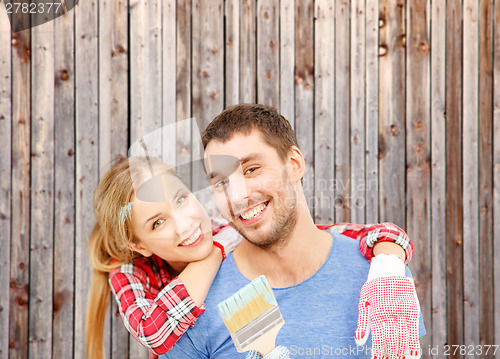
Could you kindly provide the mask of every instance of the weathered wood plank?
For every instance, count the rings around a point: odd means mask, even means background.
[[[366,57],[366,21],[365,0],[355,0],[351,2],[350,11],[351,15],[350,32],[350,109],[349,113],[350,123],[350,194],[348,200],[348,204],[350,212],[350,221],[354,223],[365,223],[365,196],[366,186],[365,181],[366,173],[365,164],[366,148],[365,141],[366,135],[365,131],[366,93],[365,81],[366,77],[365,71],[366,65],[365,61]]]
[[[240,13],[241,18],[240,31],[240,79],[239,81],[240,87],[239,91],[240,95],[240,103],[252,103],[256,102],[256,81],[257,71],[256,46],[256,1],[250,0],[241,0]]]
[[[446,38],[445,32],[446,26],[446,9],[444,4],[437,2],[432,2],[431,15],[432,22],[431,31],[431,105],[431,164],[431,230],[432,240],[431,244],[432,293],[431,345],[438,348],[439,352],[443,354],[447,336],[446,266],[446,229],[444,225],[446,221],[446,143],[445,120],[446,103],[445,84],[446,75],[445,60],[446,48],[445,44]]]
[[[315,61],[314,82],[315,86],[314,107],[314,157],[316,162],[314,180],[314,200],[312,204],[314,211],[314,218],[316,223],[334,223],[334,191],[332,191],[334,170],[330,164],[334,163],[334,99],[335,95],[334,78],[334,54],[335,34],[334,21],[335,17],[334,4],[328,0],[321,0],[315,2],[315,33],[322,36],[315,36]]]
[[[379,221],[378,217],[379,209],[379,200],[378,178],[379,174],[378,163],[378,116],[379,110],[378,103],[379,99],[378,95],[379,85],[379,66],[378,62],[379,50],[378,40],[379,26],[379,4],[378,0],[366,0],[366,38],[365,42],[366,50],[365,70],[366,78],[366,118],[365,123],[366,151],[365,160],[366,174],[364,186],[366,192],[365,201],[366,205],[365,216],[365,223],[375,223]]]
[[[239,103],[240,75],[240,0],[225,0],[225,24],[226,28],[225,37],[225,102],[224,107],[228,107]]]
[[[130,130],[132,143],[151,132],[160,128],[162,124],[161,91],[162,80],[161,73],[161,3],[157,0],[140,0],[130,4],[130,54],[130,85],[134,95],[130,99]],[[160,156],[162,147],[161,141],[154,142],[150,141],[148,145],[149,156]]]
[[[404,119],[405,99],[404,95],[405,83],[405,63],[404,59],[406,40],[405,17],[406,9],[404,3],[385,0],[381,0],[379,5],[381,26],[379,34],[380,50],[379,73],[379,166],[380,220],[395,223],[401,227],[405,226],[405,195],[405,126]]]
[[[447,235],[446,239],[447,249],[446,253],[447,263],[447,313],[454,313],[448,317],[448,345],[458,345],[463,343],[463,276],[462,272],[463,262],[463,222],[462,160],[461,156],[462,150],[461,140],[462,134],[461,130],[462,122],[462,99],[461,95],[462,81],[462,45],[461,32],[462,10],[459,2],[448,2],[446,9],[446,231]]]
[[[493,243],[493,162],[493,96],[481,94],[493,94],[493,75],[492,71],[493,63],[493,0],[480,0],[479,5],[479,71],[478,76],[479,86],[478,90],[479,96],[478,107],[478,126],[479,140],[478,144],[479,160],[478,164],[479,170],[479,201],[478,205],[479,211],[479,292],[479,344],[486,345],[494,342],[494,293],[490,288],[494,288],[493,277],[493,257],[492,253]],[[493,358],[492,352],[486,357]]]
[[[55,72],[54,105],[54,197],[54,295],[53,340],[53,357],[63,357],[73,353],[74,329],[74,289],[75,217],[75,143],[74,139],[75,133],[75,98],[74,41],[75,33],[74,10],[54,21]]]
[[[176,164],[185,164],[191,162],[191,128],[185,120],[191,118],[191,81],[192,77],[191,56],[192,53],[191,48],[191,0],[177,2],[176,16],[177,36],[176,40],[177,62],[176,67],[177,71],[176,82],[176,144],[177,148],[176,153]],[[191,186],[191,171],[189,166],[183,166],[179,174],[184,180],[188,186]]]
[[[99,127],[98,131],[99,139],[99,177],[101,178],[110,167],[118,158],[127,156],[128,128],[128,38],[127,30],[128,26],[128,11],[126,3],[119,1],[99,0]],[[128,333],[124,326],[122,321],[117,312],[116,302],[112,296],[106,320],[105,342],[106,352],[111,352],[111,358],[123,358],[128,356],[128,347],[127,343]]]
[[[132,143],[154,131],[160,129],[162,125],[162,66],[161,62],[162,56],[161,22],[162,18],[162,3],[157,0],[140,0],[130,5],[130,40],[130,84],[134,94],[130,99],[130,112],[131,116],[130,131]],[[129,358],[148,358],[148,350],[130,335],[129,340]],[[159,140],[151,141],[147,142],[148,155],[155,157],[162,157],[163,142]]]
[[[431,315],[432,313],[431,272],[431,213],[430,160],[431,156],[430,147],[430,78],[429,74],[430,56],[430,40],[428,30],[428,0],[418,0],[409,2],[408,11],[408,27],[406,89],[406,164],[407,232],[413,240],[415,247],[415,255],[410,263],[420,303],[421,311],[425,324],[432,327]],[[424,349],[430,346],[430,336],[426,336],[419,342]]]
[[[98,133],[99,86],[98,43],[98,21],[97,4],[90,2],[81,2],[75,9],[75,103],[76,133],[76,175],[75,228],[75,330],[74,355],[76,359],[85,357],[85,329],[85,316],[88,298],[88,289],[90,285],[91,266],[88,257],[87,243],[95,221],[93,210],[92,195],[99,180]],[[105,354],[109,357],[109,351]]]
[[[10,224],[11,220],[11,182],[12,170],[11,151],[12,141],[11,137],[12,107],[11,66],[11,34],[10,25],[6,13],[1,15],[0,28],[0,75],[0,143],[2,143],[0,150],[0,245],[2,249],[0,256],[0,265],[3,269],[0,273],[0,288],[9,288],[10,282],[10,266],[11,228]],[[0,296],[0,358],[8,358],[9,338],[9,315],[10,311],[9,294],[9,290],[4,290]]]
[[[463,134],[462,138],[463,158],[463,218],[464,222],[463,231],[463,245],[464,259],[463,263],[464,283],[464,330],[464,343],[479,344],[479,273],[478,252],[479,248],[478,237],[479,232],[478,203],[479,196],[478,179],[478,66],[479,43],[478,30],[478,1],[465,0],[463,4],[463,94]],[[473,357],[480,357],[471,353]]]
[[[52,323],[53,301],[53,286],[52,281],[46,279],[53,277],[53,243],[54,239],[53,224],[54,209],[53,205],[54,159],[54,32],[54,22],[47,22],[32,29],[32,80],[31,87],[37,90],[32,92],[31,161],[31,198],[30,253],[30,296],[29,315],[31,319],[29,323],[29,358],[47,358],[52,357]]]
[[[312,211],[314,191],[314,142],[313,138],[314,98],[314,62],[313,9],[313,0],[306,0],[304,1],[296,2],[295,7],[295,85],[295,130],[297,139],[305,159],[306,167],[303,183],[305,197],[309,208],[314,216],[314,211]]]
[[[223,9],[224,4],[222,0],[207,2],[197,0],[193,2],[192,20],[193,58],[192,64],[193,78],[192,98],[193,104],[193,115],[196,119],[202,132],[210,121],[223,110],[224,102],[224,78],[219,75],[223,73],[223,62],[224,34],[223,27],[218,25],[223,24]],[[197,193],[200,201],[211,215],[217,214],[212,195],[209,191],[204,193]],[[193,185],[199,189],[203,183],[207,183],[202,168],[193,168]],[[201,154],[201,146],[197,141],[193,141],[192,150],[196,160]]]
[[[160,51],[162,54],[162,104],[162,125],[169,129],[162,132],[162,141],[163,145],[162,152],[162,159],[173,166],[176,162],[176,69],[176,4],[175,0],[162,1],[162,24],[161,28],[162,40],[162,47]]]
[[[493,54],[493,144],[494,142],[493,151],[493,218],[497,219],[500,215],[500,146],[498,145],[500,142],[500,26],[496,26],[500,23],[500,6],[495,6],[493,18],[495,23],[493,37],[494,41]],[[495,219],[493,229],[493,270],[494,274],[493,279],[494,307],[494,343],[500,343],[500,274],[500,244],[500,221]]]
[[[128,111],[128,37],[127,29],[128,25],[128,13],[127,4],[121,1],[99,0],[99,119],[99,158],[100,168],[108,167],[118,159],[127,155],[128,127],[127,119]]]
[[[350,11],[349,3],[342,0],[335,0],[335,33],[341,36],[336,36],[335,43],[335,150],[335,222],[350,222],[350,196],[351,186],[350,161],[348,155],[350,152],[350,67],[349,56],[345,55],[350,53],[349,41],[350,33],[350,27],[349,23]]]
[[[10,274],[9,357],[22,358],[28,358],[28,337],[29,319],[28,315],[29,265],[30,215],[30,155],[31,93],[30,89],[31,83],[31,60],[30,55],[31,39],[29,30],[12,34],[12,111],[12,182],[11,225]]]
[[[268,0],[267,2],[258,2],[257,17],[257,102],[278,108],[279,104],[279,32],[279,1],[275,0]]]
[[[294,0],[280,0],[280,42],[279,40],[280,51],[280,113],[290,122],[293,128],[295,123],[294,104],[294,61],[295,29],[295,23],[294,19],[295,15],[295,11]]]

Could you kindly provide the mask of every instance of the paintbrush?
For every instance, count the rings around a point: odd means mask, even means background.
[[[264,356],[275,348],[276,337],[284,322],[283,318],[271,288],[265,276],[261,275],[217,306],[225,324],[229,331],[238,352],[243,352],[251,350],[255,350]]]

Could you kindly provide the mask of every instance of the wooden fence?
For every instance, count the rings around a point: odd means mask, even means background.
[[[128,0],[81,0],[74,10],[52,22],[12,35],[3,5],[0,16],[0,288],[10,288],[0,293],[0,358],[84,358],[84,318],[90,278],[87,242],[93,223],[92,194],[104,167],[127,152],[128,146],[142,134],[193,116],[205,124],[229,104],[257,101],[275,106],[292,122],[309,167],[303,185],[317,223],[391,221],[405,228],[415,243],[416,254],[410,266],[414,274],[428,335],[421,340],[427,358],[429,348],[438,348],[442,357],[446,345],[500,345],[500,3],[492,0],[349,0]],[[145,350],[130,340],[112,304],[106,330],[107,358],[145,358]],[[173,161],[184,161],[191,140],[190,127],[177,125],[172,144]]]

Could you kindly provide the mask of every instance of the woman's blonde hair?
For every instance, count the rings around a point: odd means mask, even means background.
[[[92,276],[90,293],[86,316],[86,352],[88,358],[104,359],[103,346],[103,340],[104,320],[109,302],[110,292],[108,281],[108,273],[124,264],[129,263],[135,258],[141,255],[129,249],[129,245],[134,239],[131,223],[130,212],[125,210],[130,204],[134,194],[134,188],[138,188],[141,183],[152,177],[153,172],[157,174],[172,168],[159,160],[148,158],[129,158],[120,160],[108,171],[100,181],[94,193],[94,211],[97,220],[89,240],[89,254],[92,267]]]

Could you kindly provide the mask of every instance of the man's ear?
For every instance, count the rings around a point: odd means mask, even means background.
[[[148,249],[140,242],[138,243],[129,243],[127,246],[129,249],[135,252],[139,253],[145,257],[150,257],[153,253]]]
[[[299,148],[293,145],[288,152],[289,163],[291,167],[291,177],[294,182],[298,182],[303,178],[305,170],[305,160],[303,155]]]

